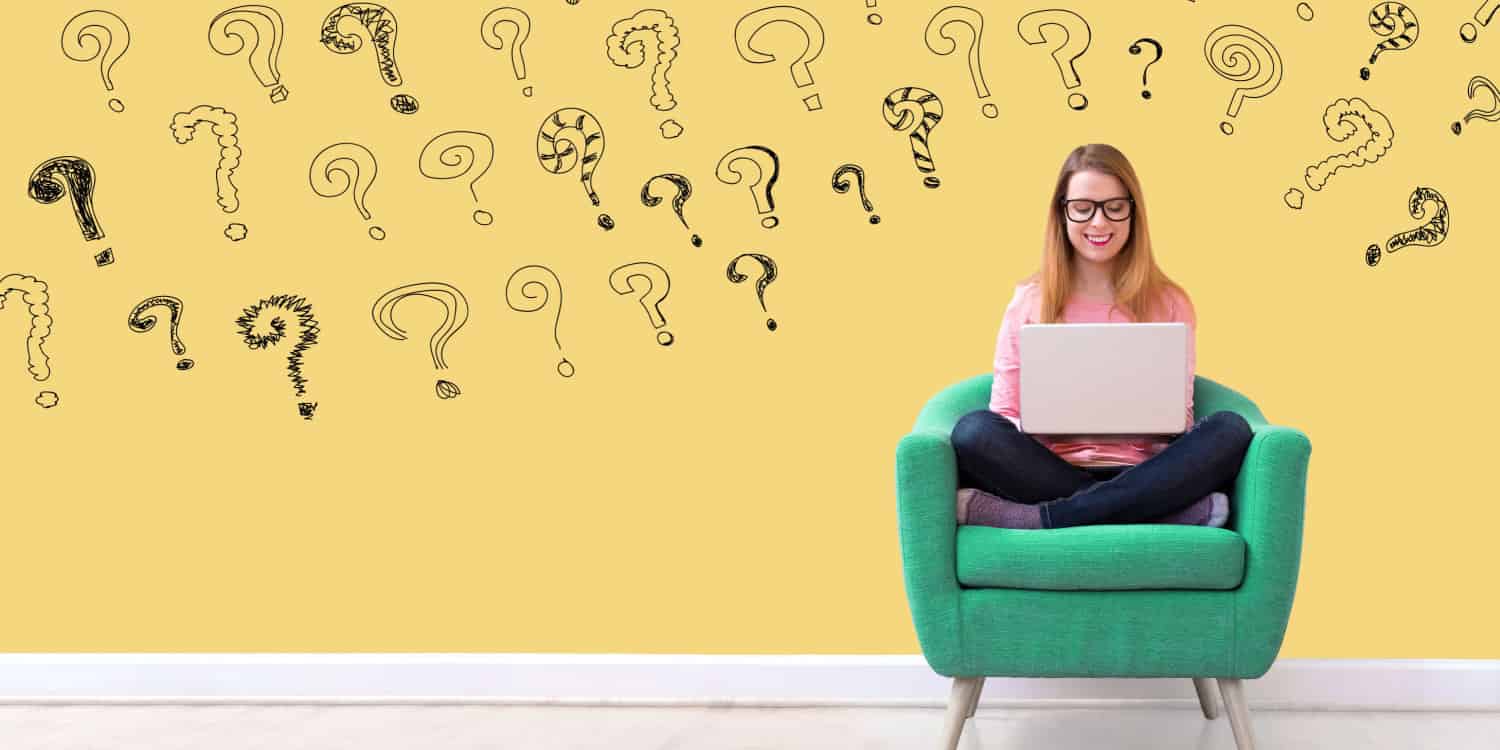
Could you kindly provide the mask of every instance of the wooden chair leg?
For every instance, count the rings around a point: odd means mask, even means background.
[[[959,742],[970,707],[974,701],[983,679],[982,677],[955,677],[947,707],[940,750],[956,750]]]
[[[985,682],[986,678],[982,676],[978,678],[978,686],[974,689],[972,699],[967,712],[966,717],[972,717],[975,715]]]
[[[1218,678],[1218,684],[1226,706],[1238,750],[1254,750],[1254,745],[1247,702],[1243,692],[1243,679]]]
[[[1200,705],[1201,710],[1205,718],[1211,720],[1216,719],[1219,714],[1217,704],[1212,689],[1213,678],[1193,678],[1193,682]]]

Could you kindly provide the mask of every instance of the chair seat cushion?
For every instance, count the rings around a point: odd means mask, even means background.
[[[961,586],[1050,590],[1203,589],[1237,589],[1244,575],[1246,544],[1234,529],[1176,524],[1102,524],[1055,529],[1027,530],[968,525],[957,527],[956,552],[957,577]]]

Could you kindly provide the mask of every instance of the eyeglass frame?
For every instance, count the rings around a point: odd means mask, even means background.
[[[1106,220],[1115,221],[1125,221],[1133,218],[1135,203],[1133,197],[1126,196],[1107,199],[1103,201],[1096,201],[1089,199],[1076,199],[1060,198],[1059,203],[1063,208],[1063,213],[1065,220],[1077,223],[1085,223],[1091,220],[1098,212],[1103,211],[1103,203],[1119,200],[1125,200],[1130,207],[1128,215],[1121,219],[1114,219],[1105,211]],[[1092,204],[1089,216],[1077,221],[1068,215],[1067,206],[1068,202],[1087,202]]]

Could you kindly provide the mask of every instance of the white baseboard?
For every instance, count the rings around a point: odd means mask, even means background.
[[[943,707],[952,682],[934,673],[920,656],[585,654],[10,654],[0,654],[0,704],[92,703],[173,704],[263,703],[607,705],[822,706]],[[1244,683],[1252,710],[1500,711],[1500,660],[1432,659],[1282,659],[1262,678]],[[980,705],[1000,707],[1139,707],[1197,708],[1196,694],[1187,678],[990,678],[986,682]]]

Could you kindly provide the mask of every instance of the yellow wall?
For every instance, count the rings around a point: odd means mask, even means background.
[[[1497,514],[1485,482],[1493,279],[1493,165],[1500,125],[1475,119],[1456,137],[1449,123],[1490,100],[1465,98],[1471,75],[1499,75],[1500,23],[1467,46],[1456,31],[1476,2],[1422,4],[1417,44],[1382,55],[1368,82],[1357,76],[1380,38],[1365,24],[1370,3],[1317,1],[1313,21],[1299,20],[1292,3],[1074,2],[1094,36],[1076,66],[1089,107],[1072,112],[1050,46],[1024,44],[1015,27],[1027,4],[983,3],[982,70],[1000,117],[985,119],[964,56],[929,52],[921,32],[942,3],[881,1],[877,27],[859,2],[807,2],[827,37],[810,69],[824,109],[809,113],[788,70],[803,37],[782,23],[755,38],[778,62],[754,66],[735,54],[732,28],[753,3],[675,2],[681,45],[669,76],[678,107],[653,111],[648,70],[611,66],[602,42],[634,5],[530,1],[525,83],[477,31],[490,3],[399,3],[399,89],[381,82],[372,49],[336,56],[317,41],[331,3],[282,3],[284,103],[271,103],[243,57],[216,55],[205,39],[210,19],[228,3],[169,12],[162,3],[109,2],[133,34],[106,92],[96,63],[70,61],[58,46],[65,22],[88,5],[45,3],[11,9],[3,55],[11,111],[1,152],[7,234],[0,272],[36,275],[50,291],[50,379],[33,382],[24,351],[30,319],[18,294],[0,312],[0,407],[7,471],[0,522],[0,649],[8,651],[410,651],[796,653],[917,653],[900,574],[893,490],[895,445],[931,393],[990,367],[996,330],[1014,281],[1035,268],[1049,189],[1065,154],[1081,142],[1109,141],[1130,155],[1144,183],[1159,261],[1197,303],[1199,372],[1252,396],[1272,421],[1304,429],[1313,439],[1304,556],[1285,657],[1495,657],[1490,550]],[[242,310],[275,293],[306,296],[322,330],[304,365],[315,418],[299,419],[283,351],[250,351],[235,330]],[[1280,51],[1285,76],[1274,93],[1242,102],[1231,137],[1219,132],[1236,85],[1207,65],[1204,37],[1226,22],[1252,26]],[[1395,124],[1394,147],[1375,164],[1337,172],[1320,192],[1301,184],[1304,168],[1356,145],[1331,141],[1320,122],[1330,102],[1360,95]],[[591,207],[575,173],[550,175],[537,162],[535,136],[546,114],[571,105],[593,112],[607,135]],[[424,280],[452,283],[468,297],[471,317],[446,347],[447,371],[435,371],[425,340],[444,318],[438,303],[412,297],[395,309],[411,340],[391,341],[371,322],[371,304],[388,289]],[[84,241],[66,201],[39,206],[20,189],[22,176],[55,155],[80,155],[95,167],[101,240]],[[243,152],[233,217],[216,205],[212,136],[177,145],[171,115],[202,103],[234,111]],[[905,137],[882,120],[881,99],[905,84],[935,90],[946,111],[931,140],[941,188],[923,188]],[[380,162],[364,221],[348,196],[321,198],[307,184],[312,156],[340,140],[365,144]],[[422,177],[417,154],[436,134],[457,128],[487,132],[497,151],[472,200],[464,182]],[[750,189],[714,178],[721,155],[757,143],[780,153],[775,229],[762,229]],[[558,376],[554,312],[518,313],[505,303],[506,278],[528,263],[550,266],[564,287],[558,335],[576,376]],[[1422,224],[1404,206],[1416,186],[1440,190],[1453,213],[1449,239],[1365,262],[1365,247]],[[642,259],[668,269],[672,286],[660,309],[677,341],[663,348],[640,303],[609,289],[609,270]],[[177,372],[164,328],[132,334],[125,319],[136,302],[164,293],[184,300],[180,334],[197,367]],[[641,183],[657,172],[686,173],[694,187],[684,215],[705,245],[696,249],[668,206],[642,206]],[[752,282],[728,283],[724,267],[740,252],[769,254],[780,268],[760,310]],[[869,224],[856,196],[830,190],[832,170],[846,161],[863,165],[879,226]],[[1126,47],[1148,35],[1165,47],[1140,98],[1143,65]],[[421,101],[409,117],[386,104],[399,91]],[[434,396],[438,375],[463,388],[453,401]],[[1308,196],[1300,212],[1281,202],[1294,184]],[[656,131],[667,116],[686,127],[674,141]],[[221,235],[230,220],[250,229],[238,244]],[[489,228],[469,220],[476,206],[497,216]],[[32,403],[43,389],[60,394],[51,410]],[[117,260],[101,269],[91,256],[108,246]]]

